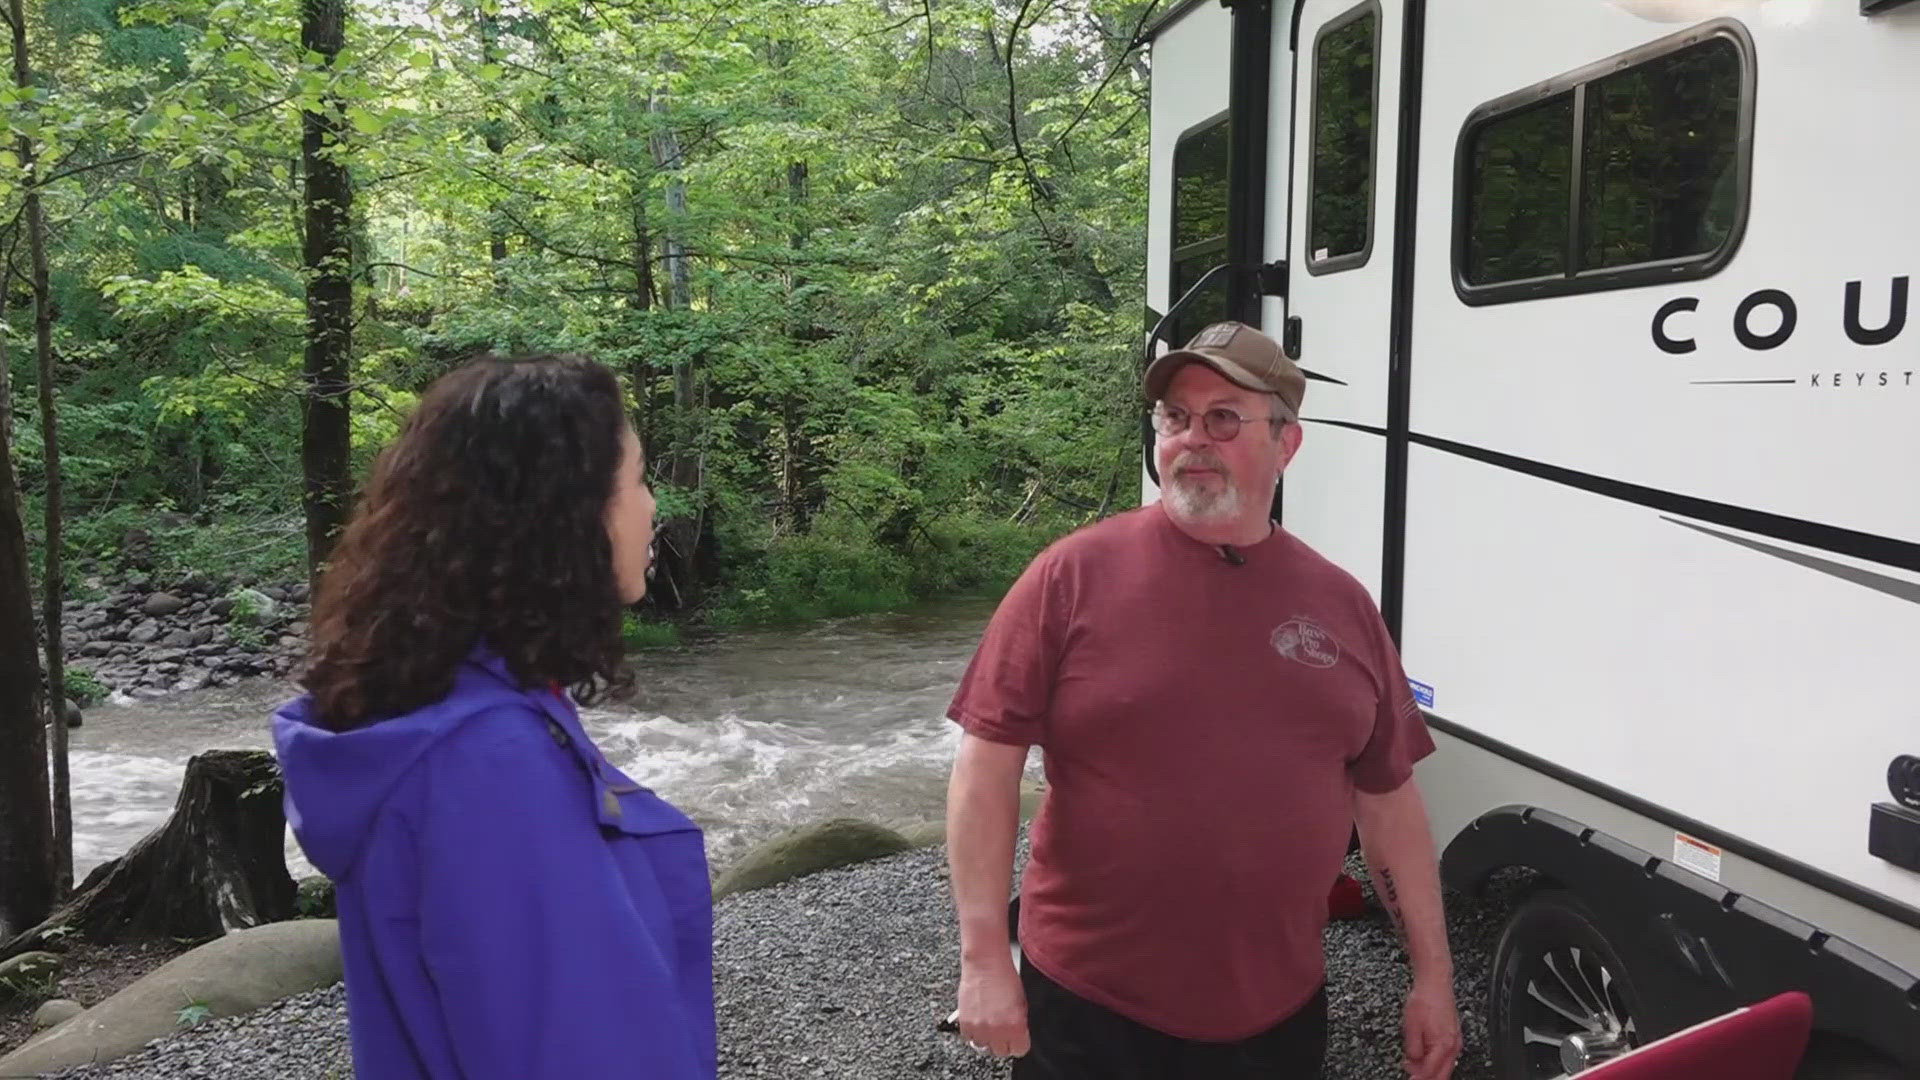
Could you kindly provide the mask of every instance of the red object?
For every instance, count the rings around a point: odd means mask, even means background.
[[[1336,879],[1329,898],[1329,917],[1336,920],[1352,920],[1364,917],[1367,911],[1367,904],[1361,883],[1351,876],[1343,873]]]
[[[1741,1008],[1643,1046],[1580,1073],[1581,1080],[1792,1080],[1810,1036],[1813,1007],[1807,994],[1790,991],[1749,1007]]]
[[[1354,824],[1353,790],[1384,794],[1400,787],[1433,745],[1384,625],[1362,585],[1283,530],[1237,551],[1238,563],[1180,531],[1157,504],[1106,519],[1057,542],[1031,564],[996,610],[947,714],[982,740],[1044,748],[1048,797],[1032,828],[1032,854],[1022,879],[1019,936],[1026,960],[1077,997],[1177,1038],[1236,1042],[1267,1030],[1311,1000],[1325,981],[1324,935],[1329,891],[1345,865]]]

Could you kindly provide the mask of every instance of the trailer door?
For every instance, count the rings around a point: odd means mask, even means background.
[[[1286,321],[1269,316],[1267,326],[1284,334],[1310,378],[1304,409],[1306,441],[1284,478],[1282,508],[1285,527],[1363,582],[1378,602],[1381,596],[1384,529],[1400,527],[1385,514],[1391,303],[1396,249],[1394,227],[1404,7],[1400,0],[1303,0],[1294,39],[1291,177],[1276,172],[1269,181],[1288,205],[1286,251],[1268,254],[1289,264]]]

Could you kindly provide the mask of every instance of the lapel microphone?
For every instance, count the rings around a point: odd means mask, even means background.
[[[1219,548],[1222,557],[1225,561],[1234,566],[1241,566],[1245,564],[1245,558],[1231,545],[1222,544]]]

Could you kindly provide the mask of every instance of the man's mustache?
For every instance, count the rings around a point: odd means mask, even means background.
[[[1172,464],[1172,472],[1177,475],[1193,469],[1209,469],[1227,475],[1227,470],[1224,461],[1209,453],[1192,451],[1181,453]]]

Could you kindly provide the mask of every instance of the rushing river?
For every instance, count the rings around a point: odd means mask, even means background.
[[[893,823],[940,817],[956,730],[943,714],[994,604],[975,600],[940,603],[906,613],[841,619],[798,631],[751,631],[638,657],[638,692],[626,702],[586,710],[586,725],[612,761],[692,815],[706,830],[712,861],[723,865],[746,846],[795,824],[846,815]],[[76,876],[117,855],[165,820],[176,798],[185,763],[191,755],[211,748],[267,748],[269,712],[294,691],[282,681],[260,680],[236,686],[98,706],[72,734],[71,761]],[[289,837],[289,864],[297,876],[310,870]]]

